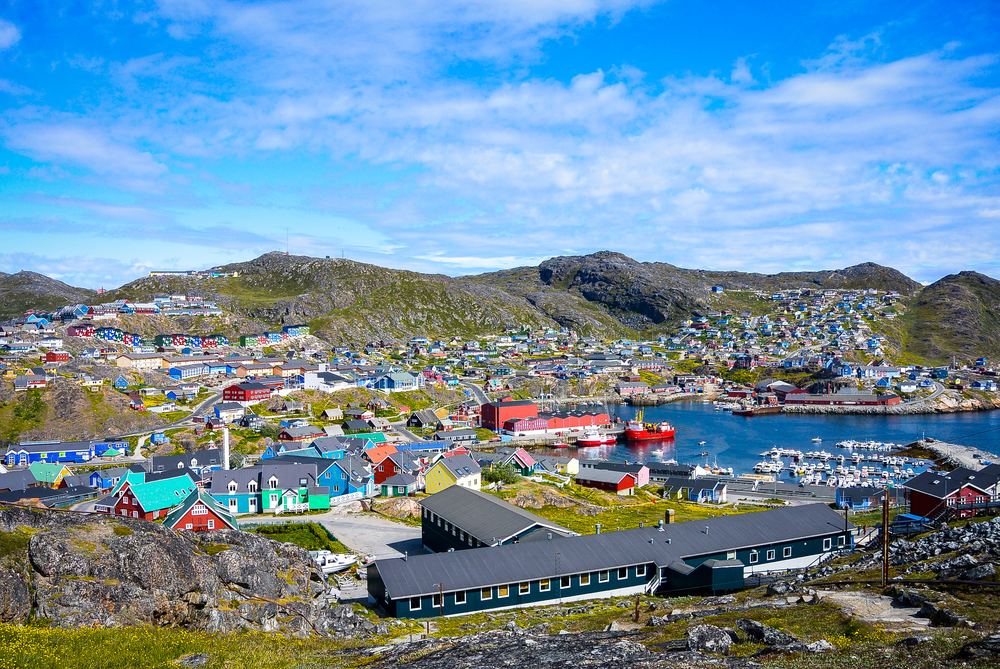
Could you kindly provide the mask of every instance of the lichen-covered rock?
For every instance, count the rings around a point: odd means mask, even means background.
[[[753,641],[771,646],[785,646],[800,643],[798,639],[791,635],[753,620],[744,618],[736,621],[736,626]]]
[[[316,632],[355,637],[372,633],[375,627],[362,617],[345,625],[346,612],[333,613],[320,597],[326,587],[308,552],[291,544],[276,542],[259,535],[231,530],[197,534],[173,531],[159,524],[116,517],[102,517],[0,508],[0,532],[29,527],[32,531],[21,556],[7,556],[0,578],[0,620],[23,621],[30,611],[60,627],[155,625],[223,632],[245,629],[299,633]],[[17,574],[10,565],[19,558],[28,574]]]
[[[688,646],[689,650],[709,653],[717,655],[723,655],[727,654],[732,643],[732,639],[726,631],[713,625],[698,625],[688,630]]]

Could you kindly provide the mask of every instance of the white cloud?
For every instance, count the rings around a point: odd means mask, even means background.
[[[0,18],[0,50],[8,49],[17,43],[21,37],[21,33],[18,27],[12,23],[4,19]]]

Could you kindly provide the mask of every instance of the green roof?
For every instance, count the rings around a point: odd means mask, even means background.
[[[355,438],[364,438],[368,439],[374,443],[383,443],[387,441],[386,434],[379,432],[372,432],[368,433],[358,433],[345,435],[346,437]]]
[[[59,463],[34,462],[29,466],[29,470],[38,482],[53,484],[66,467]]]
[[[216,515],[233,529],[239,529],[238,522],[228,509],[203,490],[195,490],[186,497],[179,506],[172,510],[164,519],[164,525],[176,529],[174,526],[199,500]]]
[[[168,508],[181,503],[189,494],[198,489],[193,480],[188,475],[184,475],[130,486],[131,492],[138,500],[143,510],[147,513]]]
[[[109,448],[104,452],[103,457],[111,457],[121,455],[121,452],[113,448]]]
[[[117,485],[112,490],[111,495],[117,495],[120,489],[127,483],[133,486],[144,483],[145,481],[145,472],[135,472],[131,470],[128,470],[123,477],[121,477]]]

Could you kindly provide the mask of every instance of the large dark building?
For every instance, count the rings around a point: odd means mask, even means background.
[[[812,504],[696,521],[565,538],[554,536],[541,540],[403,558],[377,560],[367,568],[369,598],[394,617],[413,618],[452,615],[603,597],[629,596],[641,593],[677,594],[729,591],[743,588],[745,575],[805,567],[819,562],[852,545],[853,526],[826,504]]]

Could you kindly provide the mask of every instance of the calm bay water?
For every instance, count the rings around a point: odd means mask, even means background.
[[[732,467],[737,474],[751,472],[754,464],[761,459],[759,454],[775,446],[805,451],[824,450],[836,454],[844,451],[835,447],[836,442],[846,440],[891,442],[905,444],[920,439],[923,434],[933,438],[974,447],[1000,456],[1000,411],[900,416],[838,415],[778,415],[747,417],[734,416],[729,412],[715,411],[713,405],[692,401],[644,408],[644,422],[669,421],[677,430],[674,440],[633,444],[620,443],[609,447],[578,449],[578,457],[603,457],[614,460],[656,460],[673,458],[682,463],[716,463],[723,467]],[[634,408],[627,406],[613,406],[611,411],[626,420],[634,416]],[[663,449],[663,456],[650,455],[652,449]],[[822,443],[812,443],[814,437],[822,438]],[[709,456],[700,455],[705,450]]]

